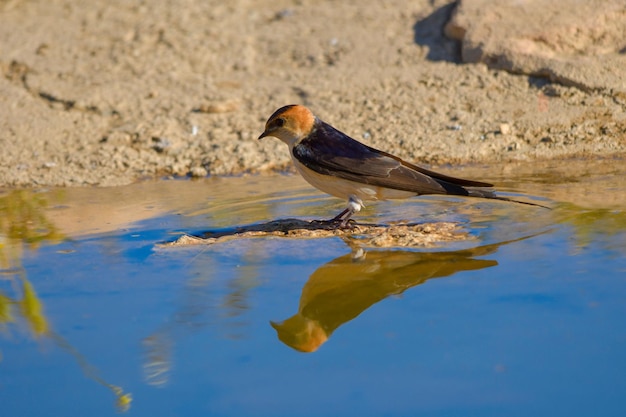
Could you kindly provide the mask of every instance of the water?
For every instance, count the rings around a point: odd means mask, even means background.
[[[315,192],[298,178],[289,176],[146,182],[122,188],[10,191],[0,194],[0,265],[0,409],[5,416],[128,415],[307,416],[330,415],[361,416],[554,416],[626,416],[626,186],[623,160],[570,175],[554,167],[485,177],[489,170],[472,176],[494,181],[517,197],[544,197],[554,210],[497,202],[428,197],[368,206],[358,220],[414,219],[459,222],[473,236],[467,241],[419,249],[353,250],[340,238],[314,239],[261,238],[229,241],[202,247],[162,248],[155,244],[175,239],[182,232],[199,232],[287,217],[325,218],[341,210],[343,203]]]

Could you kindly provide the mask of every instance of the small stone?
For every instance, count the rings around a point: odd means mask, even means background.
[[[195,112],[212,114],[213,113],[226,113],[236,111],[239,107],[239,102],[235,101],[217,101],[210,103],[201,105],[193,110]]]
[[[507,135],[511,133],[511,126],[507,123],[502,123],[501,125],[500,123],[499,132],[503,135]]]
[[[512,142],[512,143],[508,145],[507,149],[509,152],[514,151],[520,149],[520,146],[518,142]]]
[[[204,167],[198,166],[191,168],[189,173],[191,177],[198,178],[206,177],[208,174],[208,172]]]
[[[276,20],[281,20],[294,16],[295,12],[294,10],[289,8],[285,8],[275,13],[274,18]]]
[[[159,137],[152,137],[152,149],[153,149],[159,153],[165,152],[166,148],[167,148],[171,146],[171,144],[169,140],[165,138]]]

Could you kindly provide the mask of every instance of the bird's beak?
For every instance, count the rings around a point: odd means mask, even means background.
[[[268,133],[269,132],[265,131],[258,137],[258,140],[261,140],[262,139],[268,135]]]

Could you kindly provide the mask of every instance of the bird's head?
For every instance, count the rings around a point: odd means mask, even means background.
[[[276,110],[270,117],[266,123],[264,132],[257,139],[261,139],[267,136],[273,136],[292,146],[299,140],[308,135],[313,129],[315,122],[315,117],[309,109],[300,105],[288,105]]]

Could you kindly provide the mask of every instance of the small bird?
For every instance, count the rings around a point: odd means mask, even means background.
[[[493,191],[480,188],[494,187],[488,183],[452,177],[428,170],[405,161],[396,156],[360,143],[316,117],[309,109],[301,105],[287,105],[276,110],[266,122],[265,129],[258,139],[270,136],[276,137],[288,145],[295,168],[307,182],[323,192],[348,201],[348,207],[329,221],[342,228],[346,227],[352,216],[364,207],[364,201],[398,199],[427,194],[439,194],[487,198],[539,206],[533,203],[513,200],[495,195]]]

